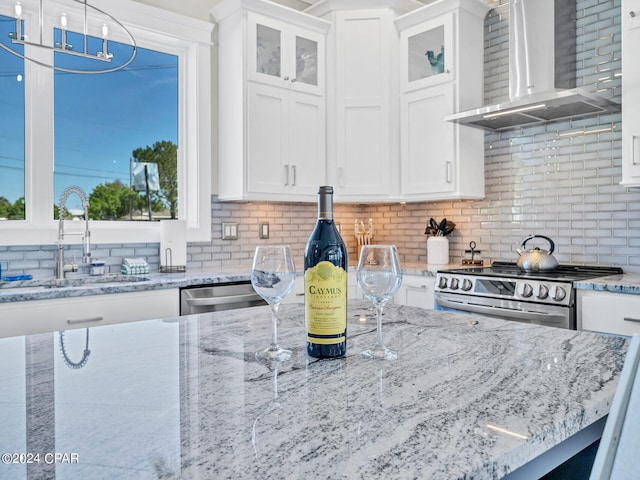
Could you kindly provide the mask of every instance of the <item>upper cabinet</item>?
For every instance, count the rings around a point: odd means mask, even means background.
[[[256,0],[224,1],[211,11],[218,24],[219,34],[218,120],[219,144],[218,192],[220,200],[316,201],[317,186],[326,182],[325,39],[330,25],[325,21],[273,3]]]
[[[324,95],[325,82],[324,63],[325,36],[308,29],[293,25],[287,24],[265,16],[248,12],[248,59],[250,63],[248,71],[250,80],[303,92]]]
[[[484,132],[444,121],[445,115],[480,106],[483,100],[484,18],[489,8],[482,0],[437,0],[426,5],[414,0],[321,0],[302,12],[261,0],[224,0],[211,11],[218,24],[219,47],[218,118],[219,145],[218,192],[220,200],[315,201],[317,186],[326,183],[335,186],[335,201],[349,202],[421,201],[461,198],[482,198],[484,194]]]
[[[327,70],[328,78],[328,170],[329,178],[335,189],[335,200],[365,202],[389,201],[394,192],[394,182],[398,179],[397,74],[397,60],[398,40],[393,22],[395,15],[391,8],[341,8],[344,4],[334,5],[331,1],[314,5],[314,11],[330,21],[333,27],[329,34]],[[327,12],[318,11],[324,6]]]
[[[484,197],[484,132],[445,121],[443,117],[459,111],[481,106],[483,100],[484,18],[490,7],[481,0],[448,0],[436,2],[397,18],[395,22],[400,33],[400,173],[400,197],[407,201]]]
[[[640,187],[640,108],[635,107],[640,104],[640,65],[635,58],[637,54],[636,49],[640,42],[640,0],[622,0],[622,15],[622,126],[622,185],[630,187]]]
[[[454,51],[453,25],[454,13],[450,13],[437,17],[432,20],[422,20],[422,16],[418,16],[421,12],[416,12],[398,20],[398,24],[411,24],[411,16],[415,17],[416,25],[401,29],[401,91],[405,92],[452,81],[454,76],[452,72],[455,58],[451,55]]]

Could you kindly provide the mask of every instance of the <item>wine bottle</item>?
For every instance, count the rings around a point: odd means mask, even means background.
[[[305,320],[307,335],[307,354],[313,357],[322,358],[340,357],[346,355],[347,297],[347,274],[348,264],[346,247],[333,220],[333,186],[320,186],[318,192],[318,218],[314,229],[310,236],[305,248],[304,259],[305,311]]]

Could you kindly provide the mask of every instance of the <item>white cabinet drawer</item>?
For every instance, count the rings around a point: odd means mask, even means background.
[[[179,294],[177,288],[151,291],[98,295],[80,297],[30,301],[0,304],[0,337],[5,337],[96,326],[159,318],[175,317],[179,315]]]
[[[640,295],[584,290],[578,290],[578,329],[630,336],[636,333],[640,333]]]
[[[402,284],[394,298],[394,302],[398,304],[419,307],[427,309],[434,309],[434,293],[435,277],[429,277],[414,275],[404,275]]]

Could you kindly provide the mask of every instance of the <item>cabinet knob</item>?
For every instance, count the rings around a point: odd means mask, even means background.
[[[291,79],[292,84],[293,83],[297,81],[297,78],[292,78],[294,79]]]
[[[284,81],[288,81],[289,80],[289,76],[285,76],[283,79]]]
[[[636,12],[634,11],[630,11],[628,15],[629,15],[630,18],[635,18],[636,14]]]

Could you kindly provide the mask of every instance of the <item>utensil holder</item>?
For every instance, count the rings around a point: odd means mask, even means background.
[[[449,263],[449,243],[447,238],[443,236],[433,236],[428,238],[427,243],[427,262],[429,266],[436,265],[445,265]]]

